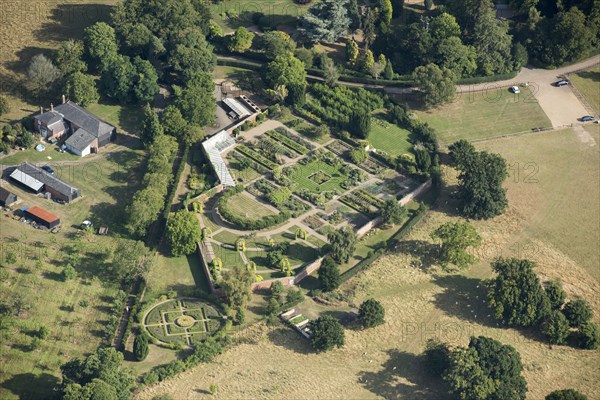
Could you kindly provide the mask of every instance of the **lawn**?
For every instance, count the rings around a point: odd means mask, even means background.
[[[245,218],[254,220],[277,214],[272,210],[244,192],[242,192],[230,197],[227,201],[227,205],[231,211]]]
[[[593,107],[596,113],[600,113],[600,67],[598,67],[589,71],[584,71],[570,75],[569,78],[572,83],[585,98],[592,108]]]
[[[460,139],[473,140],[493,137],[515,133],[531,131],[532,128],[543,127],[551,127],[551,123],[528,88],[521,88],[520,95],[514,95],[504,88],[480,92],[464,93],[454,102],[429,111],[418,111],[417,115],[435,128],[440,142],[444,144],[450,144]]]
[[[227,2],[217,2],[211,6],[212,15],[214,19],[226,32],[231,31],[242,25],[248,26],[252,24],[251,20],[252,14],[259,12],[268,17],[271,25],[289,24],[293,22],[296,17],[304,13],[309,6],[304,6],[296,4],[294,0],[262,0],[259,2],[252,0],[238,0]],[[311,5],[317,2],[313,1]]]
[[[413,145],[407,141],[410,133],[408,130],[399,127],[395,124],[391,124],[380,118],[373,118],[372,121],[371,130],[368,137],[369,144],[379,150],[381,150],[393,156],[398,156],[406,153],[410,153]]]
[[[340,184],[348,178],[341,173],[339,168],[336,168],[322,161],[315,160],[305,165],[299,164],[299,163],[295,165],[296,170],[289,178],[298,185],[294,188],[297,190],[304,188],[316,193],[324,191],[342,190]]]

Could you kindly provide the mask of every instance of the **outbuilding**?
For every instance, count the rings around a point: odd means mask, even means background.
[[[36,206],[27,208],[24,212],[26,217],[31,219],[40,225],[47,227],[49,230],[59,225],[61,221],[59,217]]]
[[[0,188],[0,206],[9,208],[16,203],[18,199],[17,195],[1,187]]]

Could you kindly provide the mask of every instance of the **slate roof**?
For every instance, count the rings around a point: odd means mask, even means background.
[[[75,124],[79,127],[82,128],[96,137],[104,136],[108,134],[111,134],[114,128],[113,126],[100,119],[83,108],[72,102],[69,101],[64,104],[54,107],[54,111],[63,115],[65,120]]]
[[[78,188],[73,187],[52,175],[32,164],[28,163],[24,163],[18,167],[14,171],[20,171],[22,175],[27,175],[44,184],[56,191],[66,196],[71,197],[74,193],[80,192]]]
[[[52,125],[53,124],[62,120],[62,116],[59,113],[50,111],[36,116],[34,118],[48,126]]]
[[[0,203],[5,204],[10,203],[14,201],[16,201],[17,197],[15,194],[1,187],[0,188]]]
[[[65,145],[78,150],[81,151],[85,150],[96,138],[96,137],[84,129],[80,128],[74,133],[65,141]]]

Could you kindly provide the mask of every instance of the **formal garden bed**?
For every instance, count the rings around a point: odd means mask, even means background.
[[[148,311],[143,321],[143,326],[152,338],[163,344],[186,345],[192,345],[214,334],[221,328],[223,320],[222,315],[215,307],[203,301],[196,299],[184,298],[186,299],[174,299],[159,303]]]

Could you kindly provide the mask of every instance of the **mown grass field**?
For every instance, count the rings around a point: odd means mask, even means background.
[[[440,142],[444,144],[450,144],[460,139],[473,140],[494,137],[513,133],[526,132],[538,127],[547,128],[552,126],[550,121],[528,88],[523,87],[519,95],[511,94],[507,88],[497,89],[482,92],[462,93],[453,103],[427,111],[417,111],[417,115],[435,128]]]
[[[257,220],[265,217],[276,214],[273,210],[255,199],[244,192],[241,192],[231,197],[227,200],[227,204],[231,211],[245,218]]]
[[[300,164],[296,164],[296,171],[289,177],[298,185],[293,189],[298,190],[304,188],[312,192],[319,192],[331,190],[341,190],[340,184],[348,178],[340,172],[339,168],[336,168],[324,162],[318,161],[314,161],[304,165]],[[320,184],[314,175],[320,172],[330,176],[327,180]]]
[[[456,182],[456,171],[446,170],[444,176],[446,185],[438,202],[441,208],[434,208],[393,253],[380,258],[372,267],[344,284],[342,290],[357,304],[370,297],[380,300],[386,309],[385,325],[369,330],[347,329],[345,348],[315,355],[304,339],[288,328],[262,326],[249,333],[246,341],[218,357],[216,367],[198,367],[182,375],[176,386],[166,383],[143,390],[136,399],[150,399],[159,393],[170,393],[176,398],[184,398],[215,383],[222,397],[327,398],[399,398],[427,400],[448,398],[442,382],[431,378],[420,355],[428,338],[437,338],[455,345],[466,346],[471,335],[484,335],[514,346],[520,353],[528,386],[527,398],[542,399],[552,390],[574,388],[592,398],[600,398],[599,352],[580,350],[566,346],[549,346],[531,333],[499,327],[488,315],[490,311],[484,306],[485,280],[491,277],[490,261],[499,255],[529,258],[537,263],[536,271],[543,281],[560,277],[569,296],[584,296],[594,308],[596,323],[600,320],[600,284],[591,273],[591,263],[598,260],[598,214],[590,211],[599,207],[598,183],[598,145],[590,146],[590,137],[598,143],[600,133],[597,126],[589,126],[584,133],[568,130],[528,135],[490,141],[476,146],[480,149],[500,152],[510,164],[533,162],[540,168],[533,176],[512,175],[505,185],[508,191],[509,207],[505,214],[488,221],[473,222],[484,241],[476,253],[480,260],[467,271],[456,273],[443,272],[435,259],[438,247],[430,239],[430,232],[446,221],[458,219],[454,212],[456,203],[450,196]],[[299,305],[300,309],[342,316],[348,311],[343,307],[333,310],[309,302]],[[568,240],[573,244],[572,250],[565,247]]]
[[[233,0],[231,1],[217,2],[211,6],[211,12],[213,17],[216,21],[226,32],[234,30],[241,25],[247,26],[252,24],[252,14],[260,12],[269,17],[269,21],[271,25],[289,24],[294,22],[295,18],[303,14],[312,5],[318,1],[313,1],[313,4],[304,6],[298,4],[292,0],[262,0],[258,2],[251,0]]]
[[[584,71],[570,75],[569,78],[572,83],[577,89],[586,99],[592,108],[593,107],[596,113],[600,113],[600,67],[588,71]]]
[[[368,137],[369,143],[378,150],[382,150],[393,156],[398,156],[406,153],[410,153],[412,148],[412,144],[408,142],[409,131],[401,128],[394,124],[391,124],[379,118],[373,118],[372,123],[372,127]]]

